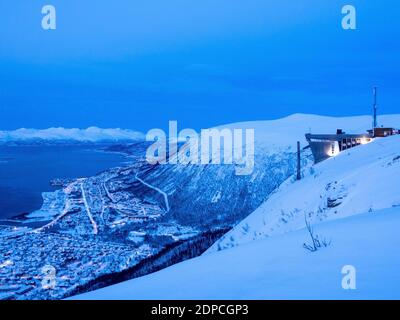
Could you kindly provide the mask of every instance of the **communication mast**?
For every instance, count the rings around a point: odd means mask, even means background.
[[[377,118],[377,108],[378,110],[377,101],[377,87],[375,86],[373,90],[374,99],[373,112],[373,129],[377,128],[378,127]]]

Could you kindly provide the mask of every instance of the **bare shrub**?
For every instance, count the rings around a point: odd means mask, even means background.
[[[325,238],[320,239],[319,235],[314,233],[314,230],[309,221],[308,221],[306,215],[305,218],[306,227],[311,239],[311,244],[304,243],[302,247],[311,252],[315,252],[319,250],[320,248],[327,247],[331,244],[331,240],[328,240]]]

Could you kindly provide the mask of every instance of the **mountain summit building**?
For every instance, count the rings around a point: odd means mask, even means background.
[[[373,130],[369,130],[364,134],[347,134],[340,129],[338,129],[336,134],[305,134],[306,138],[312,151],[315,163],[317,163],[337,155],[341,152],[348,149],[371,142],[375,138],[382,138],[392,136],[400,133],[399,130],[392,128],[385,128],[374,128]]]
[[[340,129],[338,129],[336,134],[306,134],[306,138],[311,148],[315,163],[317,163],[337,155],[342,151],[364,144],[371,142],[374,137],[368,133],[364,134],[347,134]]]

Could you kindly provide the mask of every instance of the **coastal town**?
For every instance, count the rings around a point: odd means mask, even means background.
[[[94,177],[63,181],[57,180],[62,188],[53,193],[44,193],[44,202],[42,208],[24,217],[11,226],[0,226],[0,299],[57,299],[65,297],[79,288],[101,276],[126,270],[136,265],[141,261],[158,253],[170,244],[196,236],[199,232],[192,228],[179,226],[175,223],[163,222],[159,221],[167,211],[164,198],[154,191],[154,199],[142,199],[128,190],[136,183],[143,188],[149,188],[137,177],[138,163],[123,168],[116,168],[108,170]]]

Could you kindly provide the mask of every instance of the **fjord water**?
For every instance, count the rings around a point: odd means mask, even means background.
[[[9,218],[22,213],[28,213],[40,208],[42,204],[42,199],[41,192],[53,191],[57,188],[50,186],[49,180],[56,178],[74,178],[91,176],[104,170],[121,165],[128,159],[123,155],[114,153],[99,152],[99,146],[78,146],[0,146],[0,220]]]

